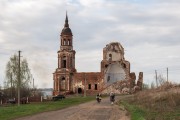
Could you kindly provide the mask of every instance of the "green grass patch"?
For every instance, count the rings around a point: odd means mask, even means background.
[[[76,105],[93,100],[96,98],[93,96],[89,96],[87,97],[80,97],[68,98],[58,101],[53,101],[37,103],[24,104],[19,106],[15,105],[12,105],[5,107],[0,106],[0,120],[9,120],[24,116],[35,114],[47,111],[57,110],[71,106]]]
[[[131,116],[131,120],[146,120],[144,118],[145,114],[146,114],[144,110],[135,105],[132,105],[124,101],[121,101],[121,104],[130,112]]]

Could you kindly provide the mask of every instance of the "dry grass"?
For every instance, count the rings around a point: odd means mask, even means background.
[[[162,85],[160,85],[162,86],[155,89],[154,89],[143,91],[136,94],[128,100],[129,103],[134,105],[138,105],[141,109],[141,107],[146,110],[146,119],[149,120],[176,120],[180,119],[180,85],[175,85],[166,83]]]

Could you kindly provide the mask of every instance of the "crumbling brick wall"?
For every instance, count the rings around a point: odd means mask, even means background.
[[[86,93],[86,94],[90,95],[98,93],[101,91],[103,82],[102,75],[100,72],[78,72],[80,73],[75,73],[73,78],[74,84],[74,88],[75,88],[74,92],[77,93],[80,88],[82,89],[82,93],[83,95],[85,91]]]

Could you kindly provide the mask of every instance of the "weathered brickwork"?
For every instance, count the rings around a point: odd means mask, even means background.
[[[100,92],[106,94],[104,93],[108,93],[112,91],[120,94],[123,93],[132,93],[138,90],[142,90],[143,78],[143,72],[139,72],[139,77],[137,83],[136,82],[136,77],[135,73],[130,71],[130,62],[125,59],[124,54],[124,49],[120,43],[116,42],[114,42],[107,44],[105,48],[103,48],[103,59],[101,62],[101,71],[99,72],[77,72],[76,68],[75,67],[75,56],[76,52],[73,48],[73,35],[71,30],[69,27],[68,18],[66,13],[66,17],[64,27],[60,35],[60,50],[56,53],[58,53],[58,67],[53,74],[53,78],[54,86],[53,95],[64,94],[70,94],[72,93],[86,95],[92,95],[96,94]]]
[[[81,93],[84,94],[95,94],[101,91],[102,87],[102,83],[103,81],[102,76],[100,72],[83,72],[79,73],[75,73],[73,79],[75,81],[74,88],[74,92],[81,94]]]
[[[116,42],[112,42],[108,44],[107,44],[105,48],[103,50],[103,59],[101,62],[101,71],[103,75],[104,79],[104,85],[102,90],[101,93],[107,93],[114,92],[120,94],[126,94],[133,93],[139,90],[142,90],[143,78],[143,72],[141,72],[140,71],[138,80],[136,83],[136,77],[135,73],[130,71],[130,62],[125,59],[124,54],[124,49],[120,43]]]

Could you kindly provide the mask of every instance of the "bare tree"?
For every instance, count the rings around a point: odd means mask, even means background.
[[[166,80],[161,73],[160,75],[158,75],[157,79],[159,83],[160,87],[161,86],[166,82]]]
[[[151,89],[154,89],[155,87],[155,85],[153,81],[151,84]]]
[[[5,75],[6,73],[5,81],[6,85],[5,83],[6,87],[5,85],[6,88],[11,88],[11,90],[15,90],[17,89],[18,81],[18,71],[19,73],[18,64],[18,57],[16,54],[12,56],[8,62],[6,66]],[[30,86],[31,75],[30,70],[28,66],[27,60],[26,59],[22,59],[20,63],[21,64],[21,68],[19,69],[21,69],[20,73],[21,83],[21,88],[26,89],[28,89]]]

